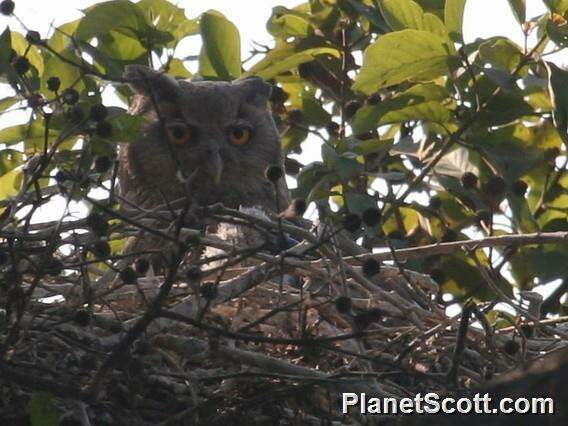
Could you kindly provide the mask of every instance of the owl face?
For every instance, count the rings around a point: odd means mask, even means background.
[[[282,160],[279,136],[267,107],[271,86],[257,78],[242,79],[231,83],[206,81],[194,82],[175,80],[164,74],[160,74],[145,67],[128,67],[125,77],[130,81],[137,95],[130,109],[133,114],[144,114],[148,123],[140,140],[130,146],[130,160],[134,166],[132,170],[147,184],[166,194],[172,193],[172,199],[180,194],[181,179],[191,176],[195,182],[192,194],[202,203],[222,202],[229,205],[245,205],[248,197],[256,198],[272,189],[263,177],[265,168],[272,164],[280,164]]]

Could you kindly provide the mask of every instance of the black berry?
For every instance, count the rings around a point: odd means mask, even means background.
[[[124,282],[124,284],[132,285],[137,283],[137,275],[135,271],[130,267],[126,267],[126,268],[121,271],[120,271],[119,275],[120,279]]]
[[[98,173],[104,173],[110,169],[112,165],[112,161],[108,156],[104,155],[99,155],[94,158],[93,165],[94,170]]]
[[[200,293],[203,298],[207,300],[212,300],[216,298],[218,294],[218,290],[217,287],[214,282],[205,282],[207,283],[203,283],[200,287]]]
[[[337,123],[333,121],[331,121],[326,125],[326,129],[329,135],[333,137],[334,136],[338,136],[340,132],[340,125]]]
[[[79,94],[75,89],[71,88],[66,88],[62,93],[62,97],[64,102],[70,105],[73,105],[77,103],[79,99]]]
[[[372,258],[368,258],[363,262],[362,267],[362,271],[365,276],[370,278],[379,273],[381,268],[381,265],[376,259]]]
[[[134,268],[138,275],[145,275],[149,269],[150,265],[149,261],[145,258],[137,258],[134,264]]]
[[[520,349],[520,344],[516,341],[512,339],[510,339],[503,344],[503,351],[507,354],[511,356],[517,354]]]
[[[528,186],[526,182],[522,180],[519,179],[512,183],[511,190],[513,194],[519,197],[524,197],[528,188]]]
[[[481,224],[482,223],[488,226],[490,225],[492,218],[492,213],[488,210],[478,210],[476,213],[476,217],[477,221]]]
[[[361,219],[358,215],[351,213],[347,214],[346,214],[343,220],[343,227],[348,231],[353,233],[354,232],[358,231],[360,228],[362,223]]]
[[[429,205],[431,209],[435,210],[439,210],[442,206],[442,202],[439,196],[432,196],[430,199]]]
[[[53,92],[57,92],[59,90],[61,83],[60,79],[57,77],[50,77],[47,81],[47,89]]]
[[[15,4],[14,1],[10,0],[3,0],[0,4],[0,13],[7,16],[12,14],[15,8]]]
[[[380,93],[376,92],[375,92],[367,98],[367,103],[370,105],[378,105],[381,101],[381,97]]]
[[[289,96],[281,87],[277,86],[273,86],[272,89],[270,97],[270,101],[273,103],[278,104],[282,104],[287,100]]]
[[[287,115],[289,123],[294,124],[301,124],[304,118],[303,113],[300,109],[291,109],[288,113]]]
[[[105,258],[109,257],[111,253],[111,249],[109,243],[103,240],[97,240],[91,247],[91,252],[98,258]]]
[[[74,106],[66,112],[66,116],[69,121],[73,124],[77,125],[81,123],[83,121],[84,117],[84,113],[82,109],[78,106]]]
[[[37,44],[41,42],[41,36],[39,32],[32,30],[31,30],[27,32],[25,37],[27,41],[31,44]]]
[[[346,296],[340,296],[342,297],[338,297],[335,301],[335,306],[338,312],[342,314],[346,314],[350,312],[352,305],[352,299]]]
[[[112,132],[112,125],[110,122],[106,121],[101,121],[97,123],[96,128],[96,134],[102,138],[108,138],[111,136]]]
[[[362,214],[362,220],[365,225],[369,227],[374,227],[378,225],[380,223],[382,215],[380,210],[376,208],[367,208]]]
[[[22,56],[17,56],[12,60],[12,65],[14,69],[17,74],[22,75],[29,71],[30,67],[30,63],[29,61],[26,57]]]
[[[461,177],[461,182],[462,186],[466,189],[471,189],[475,187],[478,181],[477,177],[474,173],[470,172],[465,172]]]
[[[283,177],[284,173],[281,167],[276,165],[270,165],[265,171],[265,175],[267,179],[271,182],[276,182]]]
[[[60,170],[55,174],[54,178],[58,184],[61,184],[70,179],[71,177],[68,172],[64,171],[65,170]]]
[[[344,109],[345,119],[349,120],[354,116],[361,106],[362,106],[360,101],[356,100],[352,100],[348,102],[347,102]]]
[[[90,112],[90,118],[93,120],[98,122],[103,120],[107,117],[108,113],[107,109],[104,105],[100,104],[96,104],[91,107]]]
[[[487,195],[494,196],[498,197],[504,195],[506,188],[506,183],[503,177],[496,175],[492,175],[487,181],[484,187],[484,190]]]

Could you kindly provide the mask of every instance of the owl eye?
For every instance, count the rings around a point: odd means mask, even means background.
[[[194,136],[194,130],[189,126],[185,124],[181,123],[175,123],[173,124],[167,125],[166,129],[170,140],[173,144],[178,145],[184,145],[190,142]]]
[[[251,137],[251,128],[246,125],[239,125],[241,126],[236,126],[231,129],[229,134],[230,142],[235,145],[241,146],[247,144]]]

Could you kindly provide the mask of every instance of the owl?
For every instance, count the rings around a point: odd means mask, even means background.
[[[284,179],[279,179],[276,186],[265,178],[265,170],[272,165],[283,166],[283,157],[279,135],[268,107],[271,86],[258,77],[250,77],[231,82],[219,81],[191,81],[175,79],[168,75],[140,65],[127,66],[124,76],[135,94],[130,103],[129,113],[143,116],[146,123],[136,141],[120,146],[120,158],[119,177],[121,194],[128,202],[147,209],[181,200],[190,201],[192,205],[205,206],[215,203],[222,203],[227,207],[257,209],[263,214],[283,209],[289,204],[289,193]]]

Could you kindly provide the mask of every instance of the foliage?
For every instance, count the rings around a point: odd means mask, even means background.
[[[84,17],[54,29],[50,35],[22,34],[6,28],[0,36],[0,82],[13,88],[13,95],[0,100],[0,113],[26,108],[31,112],[29,123],[0,128],[0,247],[5,253],[13,242],[5,237],[7,231],[28,226],[37,209],[60,193],[95,210],[91,190],[114,181],[114,167],[99,171],[95,165],[103,156],[115,163],[118,143],[129,143],[144,124],[125,110],[131,93],[122,77],[126,65],[145,64],[180,78],[227,80],[257,75],[273,83],[271,106],[287,154],[287,173],[298,181],[292,195],[315,204],[321,217],[339,226],[347,214],[362,215],[370,209],[380,209],[381,223],[358,227],[351,236],[367,249],[390,250],[485,237],[568,231],[567,119],[566,106],[568,73],[543,59],[549,52],[564,49],[568,39],[568,1],[547,1],[548,13],[527,20],[524,1],[508,1],[527,41],[523,47],[502,36],[465,43],[462,30],[466,0],[310,0],[292,9],[275,7],[266,27],[275,40],[273,48],[254,50],[253,61],[242,62],[238,27],[216,10],[189,20],[182,9],[165,0],[119,0],[99,3],[83,11]],[[454,302],[502,300],[551,281],[566,278],[568,271],[568,245],[555,240],[544,243],[509,244],[409,258],[404,268],[432,276]],[[93,108],[101,104],[105,88],[112,88],[125,107],[110,107],[103,120],[92,117]],[[180,57],[176,47],[187,37],[201,37],[202,47],[199,57]],[[299,167],[294,155],[321,145],[321,159]],[[123,237],[110,234],[103,238],[115,256],[122,246]],[[563,313],[558,291],[547,302],[548,313]],[[466,171],[476,176],[474,183],[464,184]],[[197,60],[195,76],[185,66]],[[46,402],[38,397],[33,403],[37,410]],[[55,77],[60,83],[56,90],[48,82]],[[499,325],[500,316],[494,315],[491,323]],[[110,212],[116,207],[108,198]]]

